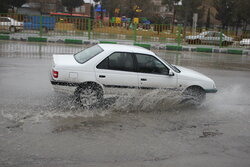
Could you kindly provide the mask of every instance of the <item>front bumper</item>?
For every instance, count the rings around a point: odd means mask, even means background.
[[[215,89],[205,89],[205,92],[208,93],[215,93],[219,90]]]

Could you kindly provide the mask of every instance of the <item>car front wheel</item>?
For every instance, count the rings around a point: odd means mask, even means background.
[[[196,86],[192,86],[194,87],[190,87],[185,90],[182,95],[183,95],[184,101],[189,101],[193,102],[197,104],[201,104],[205,99],[206,98],[206,94],[204,90],[205,89],[201,89],[203,88]]]

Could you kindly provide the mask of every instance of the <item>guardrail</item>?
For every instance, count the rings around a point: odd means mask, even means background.
[[[207,29],[198,28],[194,33],[191,27],[174,26],[165,24],[135,24],[127,22],[121,23],[102,22],[98,20],[94,20],[89,18],[77,17],[53,16],[48,15],[46,16],[34,16],[11,14],[0,14],[0,39],[9,39],[8,34],[21,34],[30,38],[28,40],[44,41],[48,41],[43,38],[52,37],[56,37],[67,36],[63,39],[69,43],[77,43],[81,45],[82,41],[76,38],[80,37],[88,39],[96,39],[104,41],[121,40],[131,40],[135,43],[153,43],[151,42],[164,43],[179,48],[186,45],[215,45],[221,48],[229,46],[237,48],[242,47],[249,47],[250,45],[250,35],[250,31],[234,31],[214,29],[206,30]]]

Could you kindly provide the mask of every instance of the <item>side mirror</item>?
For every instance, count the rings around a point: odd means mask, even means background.
[[[170,70],[168,75],[170,76],[174,76],[175,75],[173,71]]]

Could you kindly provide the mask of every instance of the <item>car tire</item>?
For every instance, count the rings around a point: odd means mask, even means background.
[[[223,41],[222,44],[222,46],[228,46],[230,44],[226,41]]]
[[[47,33],[48,31],[47,27],[42,27],[42,31],[43,33]]]
[[[196,39],[195,41],[194,39],[194,44],[201,44],[201,40],[200,39]]]
[[[191,86],[193,87],[189,87],[182,93],[183,99],[184,97],[183,101],[190,101],[196,104],[200,104],[204,101],[206,97],[206,93],[205,93],[204,89],[198,86]]]
[[[193,45],[197,44],[201,44],[201,41],[199,39],[195,39],[193,40],[188,40],[188,44],[192,44],[190,45],[194,44]]]
[[[95,83],[85,83],[76,88],[75,93],[77,101],[78,102],[79,102],[81,106],[88,109],[93,107],[97,105],[102,101],[103,97],[103,92],[102,87]]]
[[[13,33],[16,32],[16,27],[12,26],[9,28],[9,31]]]

